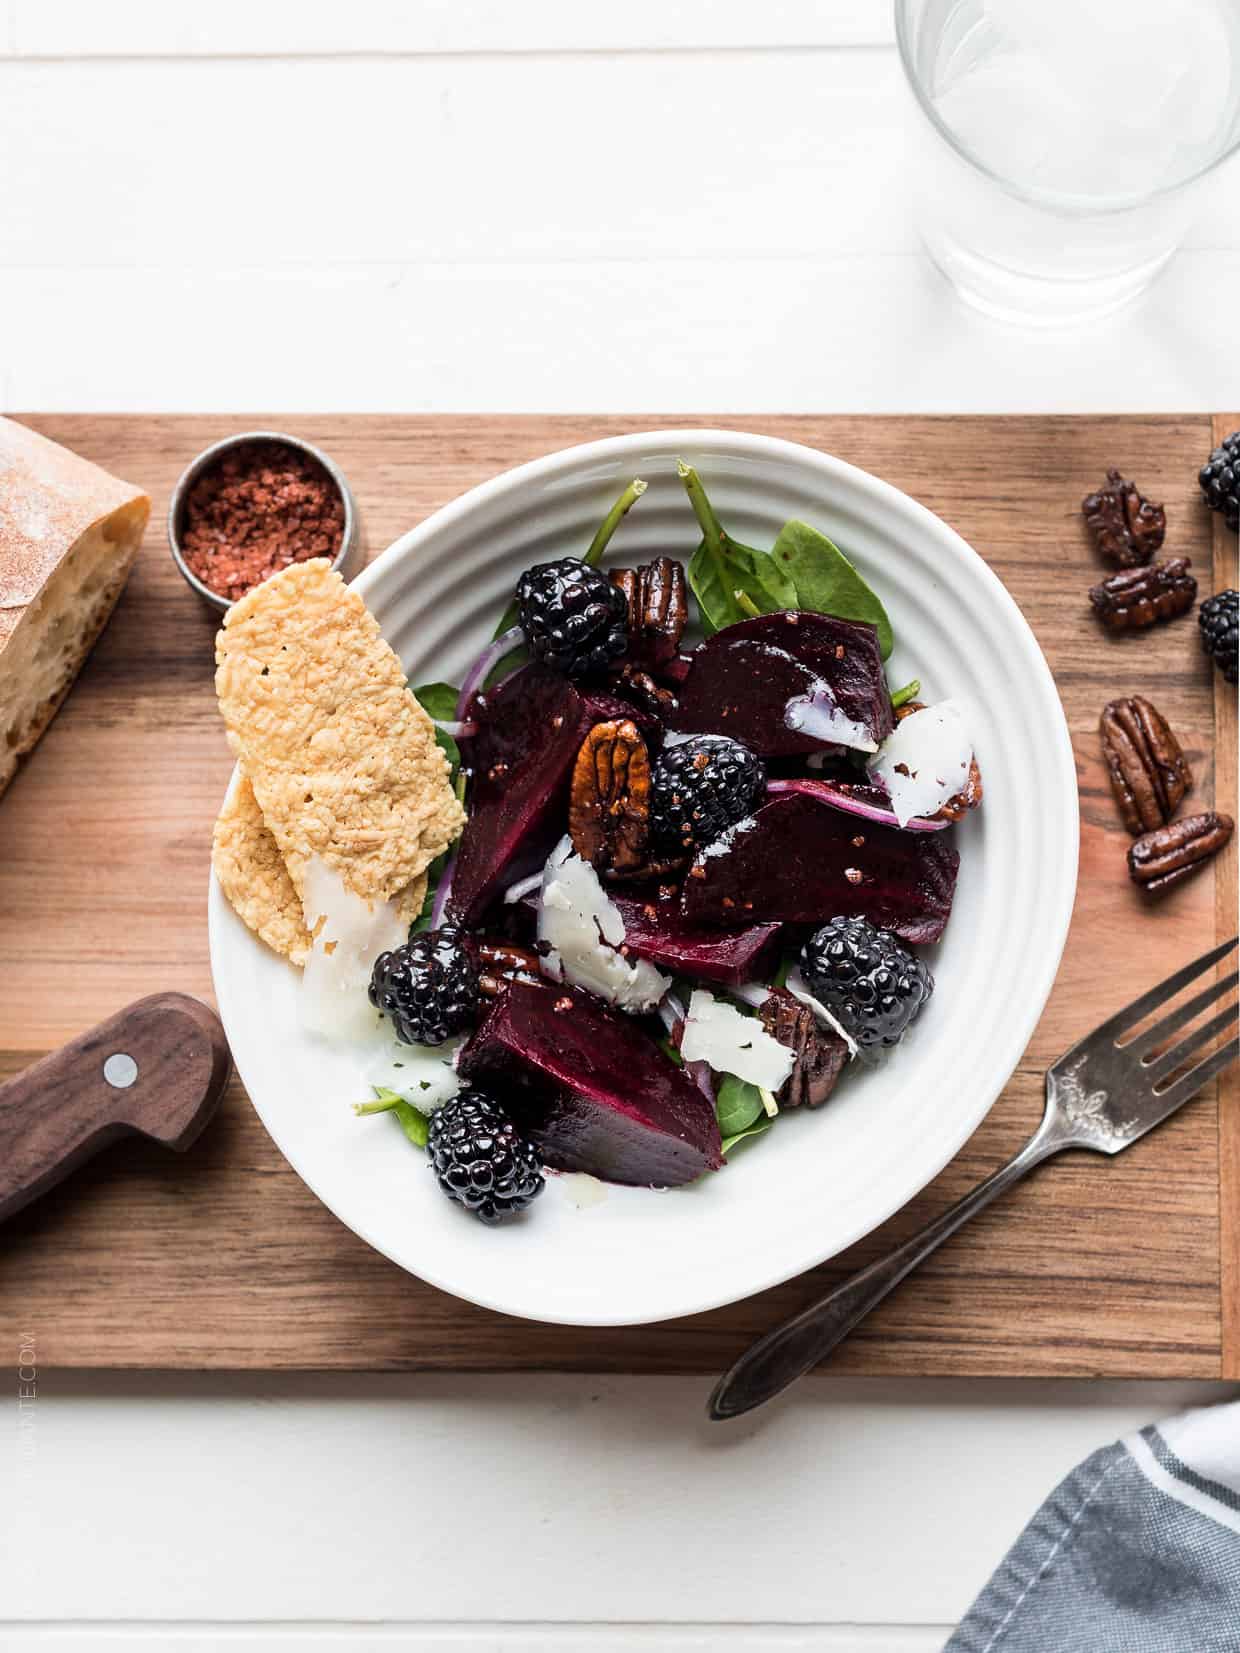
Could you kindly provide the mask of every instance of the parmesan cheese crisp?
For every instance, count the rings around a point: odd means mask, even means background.
[[[299,902],[304,901],[306,868],[315,856],[340,876],[348,889],[368,902],[390,900],[411,885],[460,833],[466,817],[450,786],[448,760],[436,741],[433,723],[408,689],[400,663],[362,601],[322,559],[293,565],[252,589],[229,610],[218,635],[216,687],[231,746],[244,767],[243,788],[225,808],[216,840],[216,866],[229,899],[251,926],[265,933],[244,908],[247,866],[262,913],[270,916],[268,940],[292,958],[304,953],[304,930],[297,932],[275,861],[281,861]],[[242,794],[248,780],[261,823]],[[279,856],[272,858],[259,829],[269,832]]]
[[[269,946],[301,967],[309,956],[312,939],[305,921],[302,905],[275,840],[267,826],[248,778],[243,773],[227,798],[215,825],[213,845],[213,866],[225,896],[246,925]],[[408,927],[417,919],[425,901],[427,878],[424,872],[398,893],[393,902],[397,915]]]

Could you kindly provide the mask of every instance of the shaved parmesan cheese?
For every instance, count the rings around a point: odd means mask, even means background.
[[[408,1045],[394,1039],[385,1043],[365,1069],[364,1076],[367,1083],[396,1092],[423,1113],[431,1113],[458,1094],[462,1084],[456,1070],[456,1059],[465,1039],[465,1035],[436,1047]]]
[[[541,961],[541,971],[552,980],[582,987],[624,1010],[641,1013],[655,1007],[672,982],[645,960],[628,960],[617,949],[624,943],[625,929],[620,911],[605,891],[592,866],[575,853],[566,835],[549,857],[544,870],[538,916],[538,937],[545,947]]]
[[[868,728],[847,717],[840,708],[830,688],[824,681],[815,680],[809,693],[789,700],[785,705],[784,722],[788,728],[824,742],[873,753],[877,748]]]
[[[884,784],[890,796],[892,810],[902,827],[913,817],[931,817],[966,784],[974,751],[961,704],[952,699],[916,711],[899,721],[870,766],[870,772]]]
[[[756,1017],[745,1016],[733,1006],[698,988],[692,993],[680,1046],[680,1053],[685,1062],[704,1061],[715,1071],[729,1073],[762,1089],[776,1093],[790,1075],[795,1061],[794,1052],[771,1036]]]
[[[380,953],[400,946],[407,937],[407,926],[390,903],[370,903],[347,888],[340,874],[315,857],[306,864],[303,903],[306,925],[314,939],[303,972],[300,996],[301,1023],[309,1031],[333,1039],[356,1039],[373,1032],[378,1015],[368,1002],[368,989],[373,961]]]
[[[788,991],[802,1003],[812,1010],[819,1021],[842,1038],[847,1046],[851,1057],[857,1057],[859,1048],[856,1042],[850,1034],[825,1006],[811,993],[800,971],[793,971],[789,975],[785,984]]]

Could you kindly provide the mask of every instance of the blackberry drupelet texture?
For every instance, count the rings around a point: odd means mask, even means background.
[[[566,558],[528,568],[517,581],[516,598],[519,621],[532,657],[571,678],[604,671],[626,651],[628,640],[628,606],[625,593],[597,570],[576,558]]]
[[[863,1049],[897,1044],[933,991],[933,979],[925,966],[892,933],[880,929],[863,917],[835,916],[806,940],[801,955],[802,972],[810,989]]]
[[[1226,681],[1236,683],[1239,675],[1238,654],[1240,650],[1240,593],[1229,588],[1201,602],[1198,614],[1203,650],[1213,659]]]
[[[1240,430],[1228,436],[1212,453],[1209,459],[1199,472],[1199,482],[1205,502],[1211,510],[1222,513],[1228,527],[1235,531],[1240,525]]]
[[[705,846],[722,835],[732,825],[749,814],[765,788],[765,768],[760,758],[740,742],[723,735],[700,735],[666,746],[653,769],[651,788],[651,822],[656,837],[665,847],[681,850]]]
[[[369,993],[371,1004],[391,1017],[399,1040],[407,1044],[436,1045],[471,1026],[476,1019],[479,1001],[477,965],[464,943],[463,932],[451,925],[417,934],[399,948],[379,955],[373,967]]]
[[[540,1160],[499,1105],[479,1089],[467,1088],[432,1114],[426,1150],[441,1191],[486,1223],[495,1223],[528,1207],[545,1188]]]

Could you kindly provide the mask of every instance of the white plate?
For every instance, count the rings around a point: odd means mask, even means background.
[[[253,938],[212,883],[209,939],[215,988],[238,1070],[266,1127],[295,1170],[342,1221],[398,1264],[448,1292],[521,1317],[586,1325],[640,1323],[706,1310],[770,1287],[832,1256],[884,1221],[934,1178],[982,1120],[1021,1056],[1055,977],[1074,899],[1078,838],[1076,776],[1065,720],[1048,666],[1016,605],[980,557],[944,522],[890,486],[840,461],[786,441],[709,429],[640,434],[584,445],[520,467],[468,493],[401,538],[355,582],[414,681],[460,680],[528,564],[582,551],[624,481],[642,475],[650,486],[617,535],[616,559],[637,562],[663,551],[688,557],[696,528],[674,465],[679,454],[697,464],[724,524],[743,542],[768,546],[786,518],[800,516],[832,536],[884,599],[898,640],[887,670],[894,685],[919,676],[928,700],[953,696],[970,702],[986,803],[955,831],[962,858],[954,912],[943,943],[925,951],[937,981],[933,1002],[884,1068],[852,1076],[823,1112],[790,1114],[722,1171],[685,1190],[608,1189],[602,1203],[578,1210],[556,1177],[527,1219],[497,1230],[477,1224],[439,1194],[425,1165],[390,1118],[355,1119],[349,1104],[368,1093],[355,1054],[308,1038],[297,1022],[297,973]]]

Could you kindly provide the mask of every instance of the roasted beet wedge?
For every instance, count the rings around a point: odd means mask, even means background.
[[[458,1071],[492,1091],[549,1167],[584,1172],[616,1183],[664,1187],[687,1183],[722,1164],[720,1134],[712,1107],[695,1085],[631,1019],[612,1012],[579,990],[515,983],[493,1006],[460,1055]]]
[[[824,750],[837,744],[877,746],[893,728],[893,717],[875,627],[804,611],[780,611],[725,627],[697,649],[668,726],[687,733],[721,733],[733,736],[763,756],[774,757]],[[852,737],[841,741],[829,732],[834,721]]]
[[[927,943],[939,940],[950,914],[959,861],[949,833],[903,831],[843,813],[821,796],[799,791],[777,795],[698,858],[685,881],[681,905],[689,925],[734,925],[740,920],[814,924],[836,914],[863,916],[910,942]]]
[[[686,926],[677,899],[642,901],[610,892],[624,921],[626,950],[670,973],[734,987],[765,975],[774,962],[775,946],[780,926],[773,922],[731,931]]]
[[[509,884],[538,869],[564,830],[569,780],[578,751],[591,725],[610,717],[631,715],[629,708],[607,695],[582,692],[557,673],[538,665],[522,668],[488,695],[479,713],[480,729],[468,755],[473,772],[469,801],[469,820],[462,837],[452,891],[453,904],[466,924],[476,924],[496,896]]]

